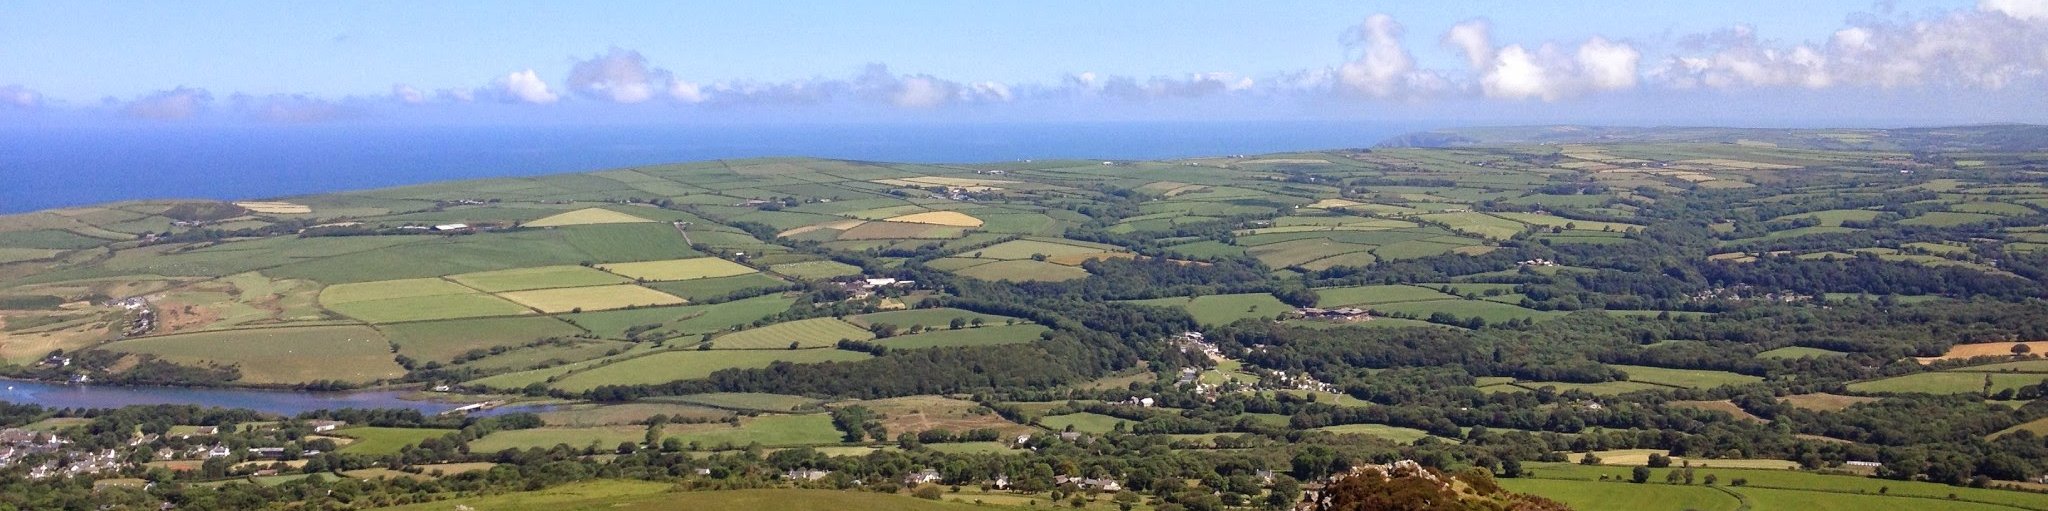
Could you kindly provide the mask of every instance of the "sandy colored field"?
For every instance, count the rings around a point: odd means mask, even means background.
[[[961,227],[981,227],[984,222],[980,219],[966,214],[953,211],[936,211],[899,216],[886,219],[886,221],[911,223],[919,223]]]
[[[600,269],[631,278],[654,281],[684,280],[741,275],[756,272],[753,268],[715,257],[700,257],[685,259],[608,264],[599,266]]]
[[[254,212],[268,214],[307,214],[312,212],[311,207],[287,202],[272,202],[250,201],[248,202],[235,202],[234,205]]]
[[[628,214],[601,208],[587,208],[558,214],[524,223],[524,227],[552,227],[599,224],[632,223],[652,222],[652,220]]]
[[[964,432],[976,429],[994,429],[1006,435],[1013,435],[1034,432],[1035,428],[1011,422],[973,402],[938,396],[911,396],[895,398],[854,402],[845,404],[863,406],[883,415],[881,422],[891,437],[903,433],[914,433],[932,430]]]
[[[1938,361],[1952,359],[1964,359],[1985,356],[2007,356],[2012,354],[2012,350],[2015,345],[2024,344],[2029,346],[2033,353],[2041,353],[2048,352],[2048,341],[2029,341],[2027,342],[2002,342],[1963,344],[1953,345],[1949,350],[1939,357],[1915,357],[1921,364],[1928,364]]]
[[[823,229],[827,229],[845,231],[866,223],[865,220],[850,219],[846,220],[836,221],[798,227],[786,230],[778,233],[778,237],[791,237]]]
[[[623,284],[618,285],[531,290],[503,293],[498,296],[547,313],[561,313],[579,310],[592,311],[620,309],[638,306],[652,306],[679,305],[685,303],[684,299],[640,286]]]

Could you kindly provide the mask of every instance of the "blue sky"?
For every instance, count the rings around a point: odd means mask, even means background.
[[[1593,0],[1538,2],[1504,0],[1456,2],[1055,2],[347,2],[343,3],[0,1],[0,123],[438,123],[465,124],[1039,120],[1421,119],[1433,116],[1504,122],[1742,122],[1760,124],[2048,121],[2048,0],[1749,1],[1660,2]]]

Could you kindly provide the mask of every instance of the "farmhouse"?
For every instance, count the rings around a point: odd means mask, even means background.
[[[324,420],[307,421],[307,425],[311,427],[314,432],[328,432],[347,425],[346,421]]]
[[[1293,314],[1308,319],[1353,320],[1370,320],[1369,311],[1355,307],[1347,307],[1331,309],[1326,309],[1314,307],[1302,307],[1294,310]]]
[[[432,230],[439,232],[447,232],[467,230],[471,228],[469,225],[460,223],[454,223],[452,224],[446,224],[436,225],[432,227]]]
[[[939,482],[942,478],[937,471],[930,469],[926,469],[917,472],[911,473],[905,476],[903,482],[907,486],[913,486],[922,484]]]
[[[827,470],[807,469],[792,469],[784,473],[784,478],[790,480],[795,480],[814,481],[828,476],[831,472]]]

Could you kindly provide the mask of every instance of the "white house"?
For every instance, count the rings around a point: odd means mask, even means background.
[[[939,473],[931,469],[926,469],[906,475],[903,482],[907,486],[913,486],[928,483],[938,482],[942,479]]]
[[[433,230],[442,232],[464,230],[471,228],[467,224],[457,223],[449,224],[436,225],[432,227]]]

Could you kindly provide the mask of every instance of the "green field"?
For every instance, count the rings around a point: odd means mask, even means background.
[[[2048,509],[2048,494],[1962,487],[1929,482],[1904,481],[1788,470],[1695,467],[1696,479],[1712,473],[1718,477],[1720,486],[1751,498],[1753,509],[1777,509],[1799,511],[1812,506],[1824,506],[1828,509],[1992,509],[1986,503],[2025,509]],[[1602,475],[1625,480],[1631,471],[1628,467],[1598,466],[1594,467],[1562,463],[1529,463],[1524,465],[1539,480],[1571,480],[1589,484],[1609,484],[1642,491],[1660,491],[1671,486],[1663,483],[1667,469],[1652,469],[1651,483],[1644,485],[1596,481]],[[1517,485],[1531,479],[1501,479],[1503,486],[1522,491]],[[1728,486],[1734,478],[1747,479],[1747,486]],[[1781,492],[1803,496],[1801,500],[1786,501],[1794,495],[1777,495]],[[1579,507],[1578,509],[1628,509],[1604,507]],[[1845,503],[1854,503],[1854,508],[1839,507]],[[1570,487],[1562,495],[1572,495]],[[1953,493],[1957,500],[1947,499]],[[1580,491],[1593,491],[1579,486]]]
[[[658,325],[665,331],[671,330],[685,334],[699,334],[713,332],[752,322],[788,310],[795,298],[773,295],[768,295],[712,305],[696,305],[628,310],[577,313],[558,316],[600,335],[610,338],[624,338],[626,330],[637,326]]]
[[[568,337],[583,333],[580,329],[552,317],[515,317],[402,323],[378,327],[392,342],[398,345],[401,354],[419,360],[448,361],[471,350],[505,346],[515,346],[550,337]]]
[[[834,349],[806,349],[802,350],[751,350],[669,351],[629,359],[572,374],[554,383],[552,387],[574,391],[581,391],[609,384],[626,385],[667,383],[672,381],[703,378],[718,370],[733,368],[755,368],[766,367],[775,362],[810,363],[868,359],[868,354]]]
[[[737,292],[782,287],[789,285],[787,281],[769,275],[757,273],[736,276],[650,283],[648,287],[695,302],[723,298]]]
[[[741,447],[757,442],[765,446],[827,445],[841,443],[842,435],[834,426],[829,414],[817,413],[800,415],[766,415],[744,420],[736,427],[722,423],[667,426],[665,430],[668,438],[676,438],[686,443],[696,442],[708,449],[726,445]]]
[[[921,308],[873,313],[849,317],[847,321],[859,325],[869,325],[881,323],[891,324],[906,328],[915,325],[919,325],[929,328],[949,328],[951,320],[958,319],[968,322],[980,318],[986,325],[1000,325],[1007,321],[1024,321],[1005,316],[986,314],[954,308]]]
[[[1517,319],[1529,319],[1540,320],[1554,318],[1565,314],[1561,311],[1537,311],[1514,305],[1482,300],[1453,299],[1394,303],[1382,305],[1369,305],[1369,309],[1383,313],[1402,313],[1413,314],[1421,318],[1426,318],[1435,313],[1442,312],[1450,314],[1462,319],[1476,317],[1481,318],[1490,323],[1497,323]]]
[[[333,431],[331,435],[355,439],[340,448],[338,452],[350,454],[379,455],[397,454],[403,447],[417,444],[424,439],[444,437],[456,431],[440,429],[373,427],[353,427]]]
[[[769,271],[794,278],[806,280],[823,280],[838,277],[858,275],[862,273],[861,268],[840,262],[828,261],[812,261],[782,264],[775,265],[768,267]]]
[[[459,507],[496,511],[556,511],[605,509],[621,511],[656,511],[710,509],[728,510],[773,509],[781,511],[965,511],[990,508],[968,504],[925,500],[902,495],[857,491],[766,489],[689,492],[673,492],[672,484],[621,480],[597,480],[570,484],[539,491],[510,493],[388,508],[381,508],[391,511],[445,511]]]
[[[1088,277],[1089,273],[1082,268],[1034,260],[998,260],[953,271],[957,274],[981,280],[1026,282],[1031,281],[1062,281],[1079,279]]]
[[[963,257],[1008,260],[1032,259],[1036,254],[1050,257],[1083,255],[1103,252],[1107,249],[1082,242],[1064,240],[1056,242],[1031,239],[1021,239],[1001,243],[987,247],[967,251],[956,255]]]
[[[1070,414],[1040,417],[1037,421],[1039,425],[1057,432],[1064,431],[1070,426],[1076,431],[1085,433],[1104,434],[1113,431],[1116,424],[1130,421],[1114,417],[1086,412],[1079,412]]]
[[[1318,299],[1317,306],[1326,308],[1354,305],[1373,305],[1420,301],[1449,299],[1457,298],[1429,288],[1410,285],[1375,285],[1368,286],[1317,288]]]
[[[1173,297],[1131,301],[1127,303],[1152,306],[1175,307],[1185,310],[1200,323],[1207,325],[1221,325],[1247,318],[1273,318],[1295,309],[1267,293],[1250,293],[1252,294],[1210,295],[1191,297]]]
[[[2048,380],[2048,375],[1962,372],[1926,372],[1877,380],[1854,383],[1847,386],[1850,390],[1861,392],[1886,393],[1920,393],[1943,394],[1974,393],[1984,391],[1987,378],[1991,383],[1990,392],[1994,393],[2003,390],[2038,384]]]
[[[580,449],[594,445],[602,452],[612,452],[621,443],[639,444],[645,441],[646,426],[626,425],[577,428],[563,428],[549,427],[529,429],[497,431],[469,443],[471,451],[485,453],[501,451],[507,449],[552,448],[558,444]]]
[[[1817,348],[1789,346],[1757,353],[1756,358],[1777,359],[1794,359],[1812,357],[1821,358],[1845,355],[1847,353]]]
[[[1945,212],[1937,211],[1900,221],[1901,225],[1910,225],[1943,227],[1998,220],[2001,216],[1990,214],[1954,212]]]
[[[320,295],[320,303],[331,310],[365,322],[386,323],[516,315],[532,313],[525,307],[442,279],[422,278],[335,285],[327,287]]]
[[[882,345],[895,349],[908,349],[955,346],[984,346],[1033,342],[1039,340],[1041,333],[1049,331],[1046,327],[1033,324],[1021,324],[1017,325],[998,325],[979,327],[972,327],[956,330],[944,330],[908,335],[902,335],[879,340]]]
[[[1427,432],[1417,429],[1377,424],[1349,424],[1316,428],[1315,431],[1323,431],[1345,435],[1353,434],[1370,436],[1389,440],[1399,444],[1409,444],[1415,441],[1430,436]]]
[[[1629,373],[1630,381],[1645,382],[1677,387],[1694,388],[1706,388],[1760,382],[1763,378],[1721,371],[1676,369],[1626,365],[1609,365]]]
[[[700,257],[698,258],[606,264],[598,267],[603,270],[637,280],[658,281],[667,281],[736,276],[756,272],[753,268],[715,257]]]
[[[753,393],[707,393],[655,398],[664,401],[692,404],[726,409],[780,412],[789,412],[817,406],[822,402],[808,397],[775,394]]]
[[[864,340],[873,338],[874,334],[868,330],[834,318],[814,318],[775,324],[743,330],[712,338],[713,347],[719,349],[788,349],[793,345],[802,348],[831,347],[841,339]]]
[[[1660,478],[1653,484],[1638,485],[1622,482],[1588,481],[1518,478],[1506,478],[1497,480],[1501,486],[1512,491],[1535,494],[1562,502],[1579,511],[1735,511],[1743,509],[1743,501],[1720,488],[1701,485],[1665,485]],[[1761,511],[1765,508],[1752,508]]]
[[[132,339],[106,345],[105,349],[118,352],[156,355],[174,363],[203,366],[208,365],[237,366],[242,374],[239,384],[292,384],[324,380],[365,383],[402,376],[405,372],[394,360],[387,340],[374,329],[361,326],[319,326],[218,331]]]
[[[418,278],[332,285],[324,289],[321,294],[321,302],[328,305],[418,297],[472,294],[476,291],[450,281],[437,278]]]
[[[449,276],[449,280],[486,292],[520,291],[538,289],[594,286],[625,283],[628,279],[595,269],[579,266],[549,266],[464,274]]]

